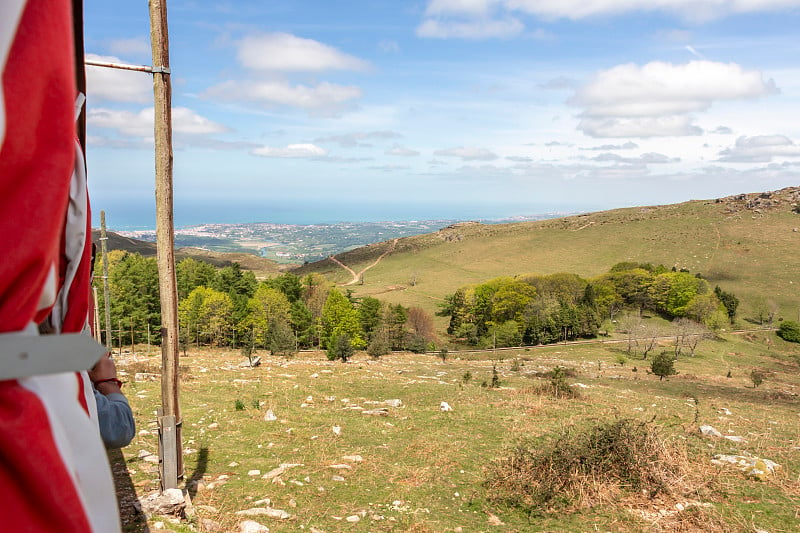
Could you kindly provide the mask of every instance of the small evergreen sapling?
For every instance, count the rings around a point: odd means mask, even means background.
[[[666,352],[661,352],[653,357],[651,364],[651,370],[654,374],[659,376],[661,381],[667,376],[675,375],[678,373],[675,369],[674,365],[675,359],[673,355]]]

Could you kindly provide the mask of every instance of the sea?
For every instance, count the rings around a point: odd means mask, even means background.
[[[496,223],[530,220],[563,216],[594,210],[567,206],[541,205],[513,206],[463,206],[422,204],[418,205],[394,205],[388,204],[363,205],[325,205],[306,203],[260,205],[189,204],[176,202],[174,208],[174,227],[185,228],[206,224],[231,224],[264,223],[295,225],[315,225],[345,223],[436,220],[479,221],[486,223]],[[156,225],[155,204],[149,205],[139,202],[105,204],[101,201],[92,204],[92,227],[100,227],[100,210],[104,211],[108,230],[121,231],[137,231],[154,230]]]

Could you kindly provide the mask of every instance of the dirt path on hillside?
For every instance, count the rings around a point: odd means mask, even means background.
[[[394,251],[397,243],[399,239],[393,239],[388,249],[383,253],[372,263],[357,273],[352,269],[340,261],[334,256],[329,256],[329,259],[346,270],[352,275],[352,279],[349,282],[342,284],[346,286],[355,284],[361,281],[363,274],[368,270],[379,264],[379,263],[385,256]]]

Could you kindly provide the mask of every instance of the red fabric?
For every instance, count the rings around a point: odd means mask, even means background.
[[[5,438],[0,438],[0,498],[3,503],[2,530],[12,532],[43,533],[58,532],[87,532],[91,530],[82,505],[72,489],[73,483],[59,455],[53,453],[56,448],[49,426],[38,422],[47,421],[47,415],[36,395],[19,386],[15,381],[0,381],[0,422]],[[6,438],[12,435],[22,436],[26,438]]]
[[[2,88],[5,96],[6,132],[0,152],[0,248],[4,257],[0,264],[0,332],[21,330],[32,320],[38,323],[47,315],[47,309],[37,311],[42,288],[52,265],[58,265],[60,236],[67,202],[68,187],[74,164],[74,111],[75,85],[70,2],[63,0],[29,0],[24,10],[2,76]]]
[[[32,322],[38,323],[47,316],[49,306],[39,310],[42,290],[50,273],[58,275],[61,240],[75,155],[74,99],[76,95],[74,70],[71,3],[66,0],[28,0],[22,12],[2,74],[0,97],[4,99],[5,131],[0,152],[0,332],[20,331]],[[0,528],[4,531],[39,533],[56,531],[77,533],[91,531],[90,520],[71,473],[75,467],[67,464],[56,442],[56,434],[44,403],[39,395],[11,380],[0,382],[0,499],[3,509]]]

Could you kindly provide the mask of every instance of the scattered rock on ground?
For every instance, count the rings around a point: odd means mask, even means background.
[[[699,429],[702,434],[706,436],[711,436],[721,438],[722,434],[716,429],[709,425],[702,425]]]
[[[180,516],[184,514],[184,510],[187,504],[182,489],[168,489],[160,493],[154,493],[147,496],[140,500],[141,509],[144,514],[148,516],[159,515],[165,515]]]
[[[257,522],[249,520],[239,523],[240,533],[269,533],[269,528]]]
[[[753,456],[749,455],[715,455],[711,463],[722,466],[730,465],[736,468],[748,476],[762,481],[768,478],[782,467],[773,461]]]

